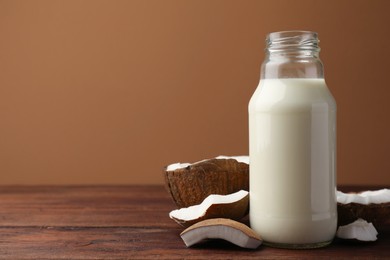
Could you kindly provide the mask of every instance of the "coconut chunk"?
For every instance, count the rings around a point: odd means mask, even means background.
[[[354,222],[350,224],[343,226],[339,227],[336,236],[342,239],[354,239],[360,241],[376,241],[378,233],[373,224],[366,221],[362,219],[359,219]]]
[[[174,220],[178,223],[183,226],[188,226],[205,219],[214,218],[219,218],[221,217],[235,219],[239,219],[246,215],[248,210],[249,202],[249,192],[242,190],[228,195],[219,195],[213,194],[208,196],[201,204],[192,206],[185,208],[174,210],[169,213],[169,217]]]
[[[235,156],[231,157],[225,156],[218,156],[218,157],[204,160],[194,163],[177,163],[169,165],[164,168],[163,174],[165,183],[165,187],[171,196],[178,208],[188,207],[199,204],[210,194],[219,194],[224,195],[236,192],[240,190],[249,190],[249,173],[248,156]]]
[[[340,191],[337,191],[336,196],[337,194],[337,202],[345,204],[351,203],[368,204],[374,203],[377,204],[390,202],[390,189],[380,189],[382,190],[370,191],[366,191],[359,193],[344,193]]]
[[[370,191],[366,191],[358,193],[344,193],[340,191],[336,191],[338,206],[338,221],[339,225],[345,225],[354,221],[361,218],[373,223],[378,229],[390,224],[390,189],[379,189],[381,190]]]
[[[197,223],[183,231],[180,235],[187,247],[189,247],[200,242],[210,239],[222,239],[241,247],[246,248],[254,249],[261,245],[262,241],[259,235],[247,226],[239,222],[230,219],[220,218],[216,218],[202,221]]]

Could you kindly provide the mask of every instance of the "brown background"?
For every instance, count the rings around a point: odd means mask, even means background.
[[[312,30],[319,32],[327,83],[338,103],[338,184],[369,184],[390,185],[389,133],[390,129],[390,85],[388,80],[390,64],[390,0],[302,1],[147,1],[65,1],[0,1],[0,184],[95,184],[162,183],[161,170],[164,165],[178,161],[189,162],[220,155],[248,154],[247,104],[258,83],[260,66],[263,59],[264,39],[266,34],[272,31],[295,29]]]

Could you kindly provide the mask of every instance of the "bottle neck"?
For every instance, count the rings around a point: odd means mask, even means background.
[[[266,56],[262,66],[261,77],[262,79],[273,78],[324,78],[322,61],[319,58],[320,49],[318,45],[319,40],[316,33],[312,32],[294,31],[288,31],[286,32],[278,32],[269,34],[266,39],[266,43],[267,47],[265,51]]]

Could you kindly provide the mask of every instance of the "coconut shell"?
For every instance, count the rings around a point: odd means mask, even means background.
[[[385,203],[376,204],[372,203],[367,205],[358,203],[351,203],[345,204],[339,203],[337,208],[338,212],[338,226],[345,225],[351,223],[360,218],[365,220],[368,222],[372,222],[375,227],[380,231],[381,227],[390,225],[390,202]]]
[[[205,198],[211,194],[227,195],[242,190],[249,191],[249,165],[238,161],[234,159],[218,159],[214,158],[198,162],[190,165],[184,168],[177,169],[173,171],[167,171],[167,167],[164,168],[164,172],[165,186],[178,208],[188,207],[194,205],[200,204]]]

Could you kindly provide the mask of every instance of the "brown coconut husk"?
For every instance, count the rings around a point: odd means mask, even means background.
[[[390,226],[390,202],[386,203],[382,203],[378,204],[372,203],[367,205],[358,203],[350,203],[346,204],[338,203],[337,207],[338,211],[338,225],[340,226],[345,225],[351,223],[360,218],[372,223],[378,230],[382,229],[386,226]]]
[[[165,186],[178,208],[188,207],[194,205],[200,204],[205,198],[211,194],[227,195],[242,190],[249,191],[249,164],[240,162],[234,159],[221,159],[213,158],[194,163],[184,168],[173,170],[175,171],[167,171],[167,167],[164,168],[164,172]]]

